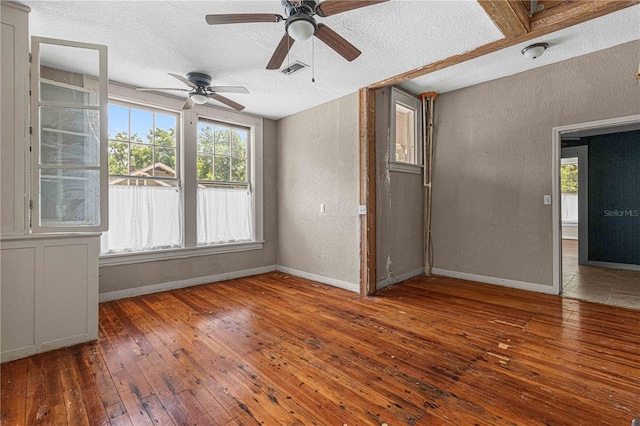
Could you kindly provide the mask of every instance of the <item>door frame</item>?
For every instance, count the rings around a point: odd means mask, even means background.
[[[562,287],[562,275],[561,224],[561,206],[560,199],[561,195],[560,182],[561,148],[561,139],[563,134],[579,132],[597,131],[593,134],[598,134],[597,129],[607,129],[640,124],[640,114],[581,123],[552,127],[552,206],[553,276],[553,294],[560,294]]]

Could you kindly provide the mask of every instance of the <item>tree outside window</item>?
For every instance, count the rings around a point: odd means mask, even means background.
[[[198,125],[197,152],[197,180],[202,181],[245,184],[248,182],[247,171],[247,143],[248,129],[230,127],[208,122],[200,121]]]

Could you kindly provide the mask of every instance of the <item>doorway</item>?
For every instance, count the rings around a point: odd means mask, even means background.
[[[615,167],[604,166],[601,157],[589,158],[589,143],[600,143],[599,148],[602,152],[601,139],[613,139],[613,134],[626,135],[626,139],[640,140],[640,115],[559,127],[553,129],[553,188],[554,290],[566,297],[619,306],[640,309],[640,262],[631,260],[621,264],[602,257],[602,240],[608,238],[604,257],[613,256],[616,250],[620,251],[616,244],[621,241],[620,236],[613,238],[614,232],[608,227],[614,222],[607,217],[607,210],[601,206],[609,206],[610,198],[605,202],[596,190],[604,185],[595,171],[605,168],[613,171]],[[627,221],[627,234],[640,232],[640,217],[636,222],[630,216]],[[589,173],[589,161],[602,161],[594,165]],[[589,191],[589,175],[592,175],[593,185]],[[589,213],[594,219],[589,228]],[[636,193],[640,188],[628,188]],[[590,192],[593,199],[591,205],[589,198]],[[593,146],[591,151],[599,152]],[[633,252],[635,248],[625,250]],[[622,210],[614,210],[617,214]]]

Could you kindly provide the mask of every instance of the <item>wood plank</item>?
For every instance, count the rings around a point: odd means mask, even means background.
[[[518,37],[526,34],[529,30],[529,18],[527,13],[523,13],[522,6],[517,2],[501,0],[478,0],[478,2],[507,39]]]
[[[28,362],[25,358],[16,362],[2,364],[0,375],[2,394],[0,397],[0,418],[3,424],[10,425],[15,425],[26,424],[27,381],[28,371]]]
[[[272,273],[101,304],[99,341],[2,364],[2,424],[102,424],[123,425],[156,424],[397,424],[401,425],[518,424],[626,424],[640,415],[637,390],[640,383],[640,312],[444,277],[422,276],[384,289],[371,298],[285,274]]]
[[[359,95],[359,204],[366,206],[367,211],[365,215],[360,214],[360,295],[374,295],[377,290],[376,251],[376,170],[375,91],[368,89],[361,89]]]

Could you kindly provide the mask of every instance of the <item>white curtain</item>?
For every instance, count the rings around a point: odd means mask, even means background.
[[[111,185],[109,189],[109,231],[101,235],[101,253],[131,252],[176,247],[182,247],[182,215],[179,189],[174,187],[142,186],[131,186]]]
[[[561,199],[562,215],[562,222],[567,223],[578,223],[578,194],[574,193],[562,193]]]
[[[197,228],[198,244],[202,245],[228,242],[253,241],[251,197],[249,189],[221,188],[198,188],[197,213]]]

